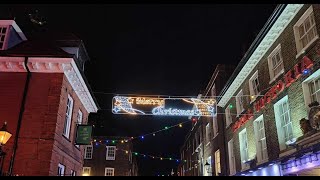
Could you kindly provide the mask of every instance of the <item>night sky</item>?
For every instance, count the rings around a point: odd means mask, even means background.
[[[167,117],[113,115],[110,110],[112,97],[117,94],[166,95],[196,96],[207,84],[214,70],[216,64],[221,63],[237,64],[240,60],[277,5],[249,5],[195,4],[191,5],[185,4],[176,5],[172,4],[135,4],[129,5],[121,4],[45,5],[16,5],[0,5],[0,15],[2,19],[8,17],[15,17],[17,23],[23,31],[30,32],[35,31],[29,19],[28,13],[34,13],[36,9],[47,21],[45,28],[49,31],[60,31],[73,33],[83,40],[91,60],[86,66],[85,73],[101,109],[98,114],[89,117],[96,121],[95,135],[132,136],[138,136],[189,120],[187,118]],[[144,141],[135,140],[134,145],[137,152],[153,155],[176,158],[180,158],[179,150],[190,127],[190,123],[186,123],[183,128],[174,128],[160,133],[155,136],[146,136]],[[156,175],[169,174],[172,168],[176,169],[177,163],[173,161],[164,161],[141,158],[139,160],[139,169],[140,175]]]

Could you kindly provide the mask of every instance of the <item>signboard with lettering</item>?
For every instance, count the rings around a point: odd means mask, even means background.
[[[90,125],[77,125],[77,131],[75,144],[78,145],[90,145],[91,143],[92,130],[92,126]]]
[[[152,115],[173,116],[214,116],[216,113],[216,100],[211,98],[170,98],[136,97],[114,96],[112,104],[112,112],[115,114],[121,114],[144,115]]]

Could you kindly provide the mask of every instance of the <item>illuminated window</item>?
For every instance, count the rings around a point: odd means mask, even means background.
[[[250,95],[255,97],[255,96],[260,94],[260,87],[258,77],[258,71],[256,71],[250,79],[249,82]],[[255,98],[251,98],[252,102]]]
[[[318,37],[318,35],[314,18],[314,15],[312,6],[310,6],[297,22],[294,26],[294,30],[296,45],[297,50],[298,54],[299,54],[305,51],[307,47],[309,47],[311,43],[315,41]]]
[[[264,122],[263,115],[260,115],[254,122],[254,127],[256,143],[257,155],[257,160],[258,162],[262,162],[268,159],[267,149],[265,133]]]
[[[77,116],[77,123],[78,125],[82,124],[83,116],[82,112],[80,111],[82,110],[79,110]],[[75,129],[75,136],[74,136],[76,139],[76,135],[77,131]],[[75,146],[79,148],[79,145],[77,145]],[[76,127],[77,129],[77,126]]]
[[[91,171],[91,167],[83,167],[83,173],[82,171],[83,175],[88,176],[90,176]]]
[[[93,146],[91,145],[86,145],[85,148],[84,159],[92,159],[93,150]]]
[[[268,58],[268,63],[270,78],[270,83],[272,82],[283,73],[284,73],[284,69],[283,60],[281,52],[281,45],[279,44],[271,53]]]
[[[228,143],[228,151],[229,161],[230,175],[234,175],[236,172],[235,158],[234,151],[234,143],[232,138]]]
[[[105,176],[114,176],[114,168],[110,168],[109,167],[105,168]]]
[[[64,136],[68,138],[70,137],[70,129],[72,118],[73,101],[72,97],[69,95],[68,94],[67,105],[66,112],[65,121],[63,133]]]
[[[215,153],[215,173],[217,177],[221,172],[221,165],[220,156],[220,152],[218,149]]]
[[[280,150],[282,150],[286,148],[286,142],[293,139],[293,135],[292,122],[290,116],[290,111],[289,107],[288,96],[285,96],[285,97],[278,101],[274,106],[275,115],[277,128],[278,137],[280,148]]]
[[[106,160],[115,160],[116,148],[116,146],[106,146]]]
[[[242,169],[243,169],[247,168],[247,164],[245,162],[249,160],[248,153],[248,142],[246,129],[243,129],[239,134],[240,149],[241,161]]]
[[[228,106],[225,110],[226,122],[226,127],[228,127],[232,122],[232,120],[231,111],[229,107],[231,106],[229,104]]]
[[[238,116],[244,111],[243,102],[244,104],[243,92],[244,91],[240,90],[236,97],[236,101],[237,115]]]
[[[0,50],[3,50],[4,48],[6,36],[7,31],[7,27],[0,27]]]
[[[65,172],[65,166],[59,163],[58,166],[58,176],[64,176]]]

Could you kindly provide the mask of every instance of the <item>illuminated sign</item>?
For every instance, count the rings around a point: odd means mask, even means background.
[[[164,98],[142,97],[136,97],[114,96],[112,104],[112,112],[115,114],[122,114],[145,115],[152,115],[175,116],[214,116],[216,113],[216,99],[200,98]],[[185,107],[183,108],[176,108],[178,107]]]
[[[272,87],[269,90],[263,97],[256,101],[254,103],[255,112],[259,112],[261,110],[269,103],[274,99],[283,91],[285,87],[288,87],[299,78],[300,78],[302,74],[306,74],[306,73],[310,72],[307,70],[313,66],[313,61],[311,60],[306,56],[304,56],[301,61],[301,62],[295,65],[293,69],[289,70],[285,75],[284,78],[284,82],[280,80]],[[233,126],[233,133],[248,121],[253,118],[252,110],[249,108],[247,111],[247,113],[241,116],[238,121],[237,120]]]

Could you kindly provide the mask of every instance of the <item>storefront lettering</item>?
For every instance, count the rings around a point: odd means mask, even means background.
[[[263,97],[255,101],[253,106],[255,110],[255,112],[259,112],[261,110],[268,104],[273,100],[283,91],[285,87],[288,87],[299,78],[300,78],[303,72],[313,66],[313,61],[311,60],[306,56],[304,56],[301,61],[301,62],[295,65],[293,69],[289,70],[284,76],[284,82],[280,80],[272,87],[267,91]],[[242,115],[234,125],[233,128],[233,133],[253,117],[253,115],[251,109],[248,109],[246,114]]]

